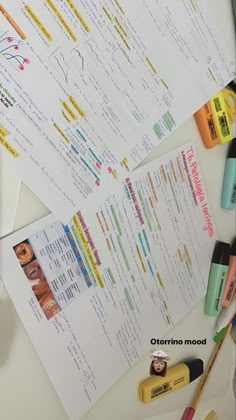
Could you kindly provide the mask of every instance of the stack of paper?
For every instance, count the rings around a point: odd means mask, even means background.
[[[236,64],[224,53],[220,40],[216,39],[202,0],[195,1],[183,0],[171,9],[168,1],[145,2],[141,0],[135,1],[135,9],[130,1],[112,1],[98,2],[84,1],[78,5],[71,0],[64,3],[52,0],[30,6],[18,0],[0,4],[0,50],[1,142],[4,155],[15,168],[19,176],[30,189],[35,192],[48,208],[60,217],[70,217],[80,208],[88,208],[88,202],[101,202],[128,170],[132,169],[173,130],[234,77]]]
[[[2,152],[9,165],[13,165],[21,180],[30,187],[53,213],[1,242],[0,248],[2,259],[1,276],[69,417],[76,420],[130,367],[136,362],[149,346],[150,338],[156,335],[160,337],[177,323],[204,295],[210,258],[215,237],[215,229],[195,151],[191,144],[185,145],[139,170],[132,171],[169,133],[233,78],[234,64],[221,47],[220,41],[216,39],[203,1],[182,0],[173,8],[167,0],[151,2],[137,0],[134,7],[131,1],[67,1],[47,0],[30,5],[18,0],[0,4],[0,77],[1,114],[0,139]],[[152,322],[155,318],[155,332]]]

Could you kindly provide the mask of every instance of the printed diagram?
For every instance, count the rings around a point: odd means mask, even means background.
[[[71,58],[74,64],[79,71],[84,71],[85,65],[85,59],[80,50],[79,49],[78,45],[77,47],[73,48],[71,52]]]
[[[62,52],[58,49],[56,49],[49,57],[49,59],[55,69],[58,73],[61,78],[63,79],[66,84],[68,84],[69,68],[69,67]]]
[[[23,52],[21,53],[22,48],[23,50],[23,41],[19,40],[8,34],[9,31],[7,31],[0,35],[0,54],[12,64],[14,65],[14,67],[21,71],[25,70],[25,65],[31,64],[30,63],[30,59],[27,57],[25,57]]]

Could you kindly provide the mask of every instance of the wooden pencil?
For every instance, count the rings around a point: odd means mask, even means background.
[[[181,420],[190,420],[193,418],[196,408],[205,386],[208,379],[213,366],[216,360],[221,348],[225,338],[231,326],[231,321],[227,326],[221,339],[215,346],[210,358],[204,371],[204,373],[201,381],[200,382],[198,387],[192,400],[190,407],[187,407],[184,412],[183,417],[182,415]]]

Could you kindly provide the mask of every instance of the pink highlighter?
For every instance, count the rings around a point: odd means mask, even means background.
[[[236,237],[231,244],[230,253],[229,266],[226,280],[225,287],[222,300],[222,305],[223,307],[227,307],[229,306],[231,302],[236,289]]]

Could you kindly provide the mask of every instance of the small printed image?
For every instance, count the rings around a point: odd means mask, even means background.
[[[38,300],[42,297],[42,295],[50,291],[50,289],[47,281],[40,265],[37,259],[36,259],[31,262],[25,266],[23,268],[25,274],[33,291],[36,296]]]
[[[60,309],[57,304],[51,291],[50,289],[49,292],[44,294],[41,298],[40,297],[39,303],[45,315],[48,320],[60,312]]]
[[[161,376],[166,376],[167,370],[167,363],[170,359],[170,358],[164,351],[160,350],[156,351],[155,351],[151,353],[152,360],[149,371],[150,375]]]
[[[27,264],[34,259],[35,259],[35,256],[32,248],[28,240],[27,239],[13,247],[14,251],[21,266],[23,266]]]
[[[38,301],[45,315],[48,320],[60,312],[60,309],[56,302],[54,297],[41,266],[35,255],[31,246],[27,239],[13,247],[14,251],[28,281],[29,285]]]

